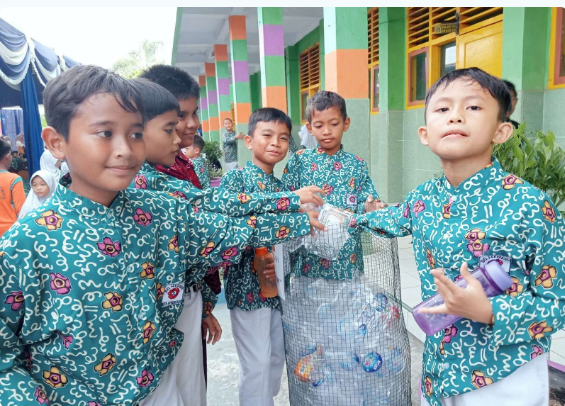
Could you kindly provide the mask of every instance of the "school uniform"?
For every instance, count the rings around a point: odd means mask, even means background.
[[[422,284],[422,300],[426,299],[437,293],[430,269],[444,268],[447,276],[453,280],[460,278],[460,268],[463,262],[468,262],[470,271],[486,261],[497,260],[508,266],[513,286],[501,295],[489,299],[494,313],[493,324],[485,324],[463,319],[441,332],[426,338],[423,359],[422,391],[425,399],[430,405],[462,405],[491,404],[464,401],[485,395],[499,406],[543,403],[530,402],[533,396],[543,402],[549,389],[546,373],[541,379],[531,379],[531,362],[548,353],[551,345],[551,334],[563,328],[565,320],[565,292],[562,287],[565,274],[565,223],[558,210],[545,193],[502,169],[498,161],[494,162],[454,188],[445,177],[426,182],[408,194],[406,201],[398,206],[366,214],[355,219],[357,226],[362,225],[386,235],[401,236],[412,234],[415,257]],[[535,362],[546,366],[536,368],[548,370],[544,360]],[[531,388],[530,395],[525,395],[524,388]]]
[[[205,159],[201,157],[190,159],[191,163],[193,164],[194,170],[200,182],[202,189],[206,189],[210,187],[210,179]]]
[[[238,168],[238,161],[237,144],[236,135],[235,131],[229,132],[224,130],[223,139],[224,158],[226,165],[226,171]]]
[[[301,201],[296,194],[283,193],[269,194],[231,193],[223,188],[211,188],[204,190],[198,190],[190,183],[159,172],[152,166],[145,163],[132,183],[131,187],[162,191],[193,204],[196,210],[200,209],[226,213],[232,216],[239,216],[251,213],[257,214],[248,217],[249,224],[254,226],[261,213],[276,211],[297,211]],[[190,405],[205,405],[205,383],[203,379],[203,371],[192,363],[193,358],[200,359],[199,365],[202,365],[202,347],[198,348],[197,342],[201,341],[200,327],[196,328],[197,322],[195,318],[206,318],[214,308],[217,298],[209,285],[202,282],[208,271],[207,267],[189,269],[187,277],[187,290],[197,291],[201,290],[201,296],[185,302],[185,308],[176,327],[186,334],[185,342],[173,364],[173,368],[177,371],[176,377],[181,395],[185,402],[191,401]],[[270,213],[262,215],[270,221],[262,220],[261,232],[267,235],[280,235],[281,241],[309,232],[305,229],[309,226],[308,215],[297,212],[279,216]],[[224,263],[234,263],[233,259],[227,256]],[[283,201],[288,204],[281,207]]]
[[[226,267],[224,282],[227,305],[230,310],[232,331],[238,354],[240,367],[239,380],[239,406],[273,406],[273,398],[279,393],[284,364],[284,343],[282,326],[280,297],[266,298],[261,294],[258,277],[253,267],[254,249],[249,246],[243,254],[241,262]],[[220,187],[232,193],[278,193],[285,189],[282,182],[272,174],[268,174],[251,162],[247,162],[246,166],[238,170],[232,170],[224,175]],[[280,208],[288,203],[284,200],[280,200]]]
[[[183,333],[174,327],[180,315],[188,270],[201,265],[210,266],[241,257],[239,247],[268,244],[279,240],[270,227],[279,225],[271,219],[259,216],[253,224],[249,218],[230,218],[222,215],[195,210],[183,200],[173,199],[162,193],[131,189],[119,192],[109,208],[58,186],[53,197],[38,209],[31,212],[6,233],[0,244],[0,379],[2,383],[0,402],[3,406],[51,405],[58,406],[136,405],[156,389],[183,342]],[[296,234],[309,232],[309,227],[290,220],[284,224]],[[162,397],[156,406],[175,406],[168,397]],[[263,225],[269,227],[269,232],[261,231]]]

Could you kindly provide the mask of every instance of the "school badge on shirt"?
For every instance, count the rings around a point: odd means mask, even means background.
[[[171,283],[166,285],[164,294],[162,300],[163,306],[170,306],[174,305],[178,303],[183,299],[184,291],[184,284],[178,283]]]

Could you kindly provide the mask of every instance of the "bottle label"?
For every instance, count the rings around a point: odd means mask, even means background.
[[[502,269],[507,273],[509,272],[511,259],[508,257],[500,255],[485,255],[480,257],[479,263],[480,267],[484,268],[486,265],[492,262],[498,262]]]

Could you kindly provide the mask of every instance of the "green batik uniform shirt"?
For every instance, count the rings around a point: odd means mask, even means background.
[[[158,171],[152,165],[144,164],[130,187],[164,192],[179,199],[186,200],[193,205],[195,210],[203,210],[213,212],[224,213],[231,216],[241,216],[252,214],[248,218],[250,222],[257,222],[257,214],[266,213],[262,216],[265,226],[261,228],[267,234],[279,232],[285,238],[297,236],[309,227],[309,219],[306,213],[297,213],[300,206],[300,198],[294,193],[276,193],[272,194],[262,193],[233,193],[222,188],[209,188],[205,190],[196,189],[189,181],[181,180]],[[203,304],[203,317],[207,316],[213,309],[218,299],[207,284],[203,284],[202,292]],[[208,271],[204,266],[197,269],[191,269],[187,278],[187,285],[190,286],[201,282]],[[279,228],[268,229],[266,221],[281,224]],[[290,219],[297,227],[284,228]],[[277,216],[268,212],[280,212],[287,213]],[[227,257],[225,263],[237,263]]]
[[[323,189],[326,194],[323,201],[354,213],[362,214],[364,210],[364,205],[369,195],[373,195],[374,200],[379,198],[369,174],[366,162],[358,156],[344,151],[342,146],[338,152],[333,155],[329,156],[320,148],[301,150],[297,151],[289,161],[283,173],[282,181],[286,189],[293,190],[308,186],[317,186]],[[362,250],[360,240],[356,238],[350,238],[341,249],[338,259],[331,261],[309,253],[302,248],[297,255],[292,256],[293,273],[315,278],[338,279],[351,279],[355,270],[363,272]]]
[[[197,214],[188,203],[161,193],[130,189],[120,192],[110,207],[102,206],[59,185],[52,198],[39,209],[31,212],[6,233],[0,243],[0,405],[5,406],[49,405],[53,406],[134,405],[156,389],[161,376],[175,356],[183,340],[183,334],[174,328],[183,306],[182,300],[187,270],[199,266],[214,266],[229,260],[238,262],[245,247],[273,244],[292,234],[309,233],[309,227],[297,223],[298,218],[271,218],[259,216],[251,221],[250,217],[233,218],[200,210]]]
[[[238,264],[230,265],[226,270],[225,292],[227,304],[230,310],[236,307],[246,311],[256,310],[265,307],[281,310],[279,297],[265,298],[260,293],[258,277],[253,267],[254,249],[249,246],[242,255],[242,261]],[[282,182],[272,174],[268,174],[251,162],[247,162],[244,168],[228,171],[222,179],[220,187],[233,193],[254,193],[258,192],[271,193],[277,193],[284,189]],[[288,201],[280,200],[281,210],[287,205]]]
[[[210,187],[210,180],[209,173],[207,168],[205,159],[201,157],[198,157],[190,160],[194,166],[194,170],[200,182],[202,189],[206,189]]]
[[[502,170],[497,160],[455,188],[445,178],[429,180],[411,192],[403,204],[357,217],[356,222],[388,236],[403,236],[412,234],[415,257],[421,281],[423,301],[437,293],[430,269],[443,267],[451,280],[459,279],[462,262],[467,262],[471,271],[481,262],[498,256],[510,258],[510,272],[513,286],[503,294],[490,299],[494,316],[494,324],[490,325],[463,319],[446,329],[426,339],[423,358],[422,392],[431,405],[440,406],[440,398],[459,395],[491,384],[506,377],[527,362],[541,354],[549,352],[551,340],[550,335],[563,327],[565,319],[565,223],[558,210],[547,195],[526,182]]]
[[[230,132],[224,131],[223,137],[223,141],[224,157],[226,163],[238,162],[237,149],[237,141],[235,138],[236,135],[235,131]]]

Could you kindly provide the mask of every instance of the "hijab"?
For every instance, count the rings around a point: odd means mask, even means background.
[[[30,190],[18,217],[18,219],[23,218],[26,214],[40,206],[53,195],[55,189],[57,185],[58,181],[55,175],[48,171],[44,170],[40,170],[35,172],[30,179]],[[49,192],[46,196],[42,197],[38,197],[32,187],[34,177],[39,177],[43,179],[49,188]]]

